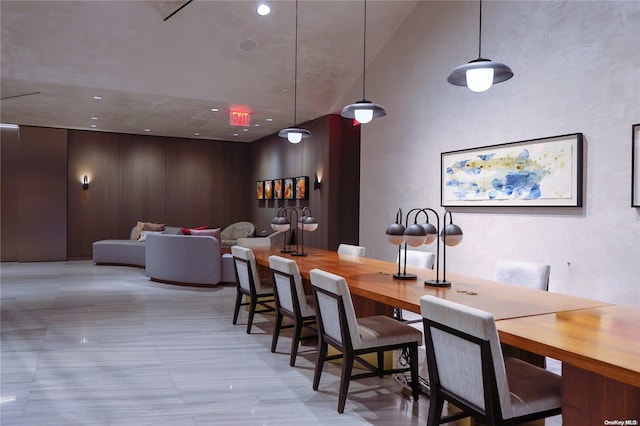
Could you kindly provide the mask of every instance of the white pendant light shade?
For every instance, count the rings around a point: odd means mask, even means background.
[[[493,80],[494,70],[491,68],[480,68],[476,69],[467,70],[466,73],[467,86],[471,91],[478,92],[483,92],[489,89],[493,84]]]
[[[285,138],[291,143],[296,144],[300,142],[304,139],[311,137],[311,132],[308,130],[300,128],[286,128],[279,131],[278,136]]]
[[[488,90],[494,84],[505,81],[513,77],[513,72],[507,65],[486,59],[479,58],[466,64],[457,67],[452,71],[447,80],[450,84],[466,87],[475,92],[482,92]]]
[[[348,105],[344,107],[341,113],[341,117],[357,120],[359,123],[364,124],[368,123],[374,119],[385,116],[386,112],[382,106],[364,99],[353,104]]]

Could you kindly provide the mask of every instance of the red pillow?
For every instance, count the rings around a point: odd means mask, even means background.
[[[209,229],[209,227],[207,224],[206,226],[202,226],[194,228],[182,228],[181,230],[182,234],[186,235],[190,235],[192,234],[191,231],[192,229],[197,230],[202,230]]]

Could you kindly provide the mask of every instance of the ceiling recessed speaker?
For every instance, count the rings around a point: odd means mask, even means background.
[[[256,50],[258,46],[258,43],[254,40],[250,39],[246,39],[242,41],[241,41],[238,46],[241,51],[246,52],[250,52]]]

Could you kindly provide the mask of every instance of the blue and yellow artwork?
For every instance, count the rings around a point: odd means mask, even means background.
[[[560,140],[555,143],[518,143],[443,154],[443,195],[443,205],[471,205],[483,203],[493,205],[518,205],[520,201],[554,205],[576,196],[576,139],[565,141]]]

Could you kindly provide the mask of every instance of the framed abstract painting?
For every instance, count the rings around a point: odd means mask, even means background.
[[[582,206],[583,177],[583,133],[571,134],[447,152],[441,154],[441,205],[445,207],[463,206],[467,207],[484,206],[530,206],[577,207]]]
[[[295,199],[294,198],[294,178],[285,178],[284,181],[284,199],[289,200]]]
[[[631,202],[632,207],[640,207],[640,124],[636,124],[632,126],[632,204]]]
[[[284,198],[283,185],[283,179],[275,179],[273,182],[273,198],[279,200],[283,199]]]
[[[264,183],[264,199],[268,200],[273,198],[273,181],[271,180],[265,180]]]
[[[263,181],[257,181],[256,184],[256,196],[258,200],[260,200],[264,199],[264,185]]]
[[[295,183],[295,199],[308,199],[308,188],[309,176],[303,176],[301,177],[297,177]]]

